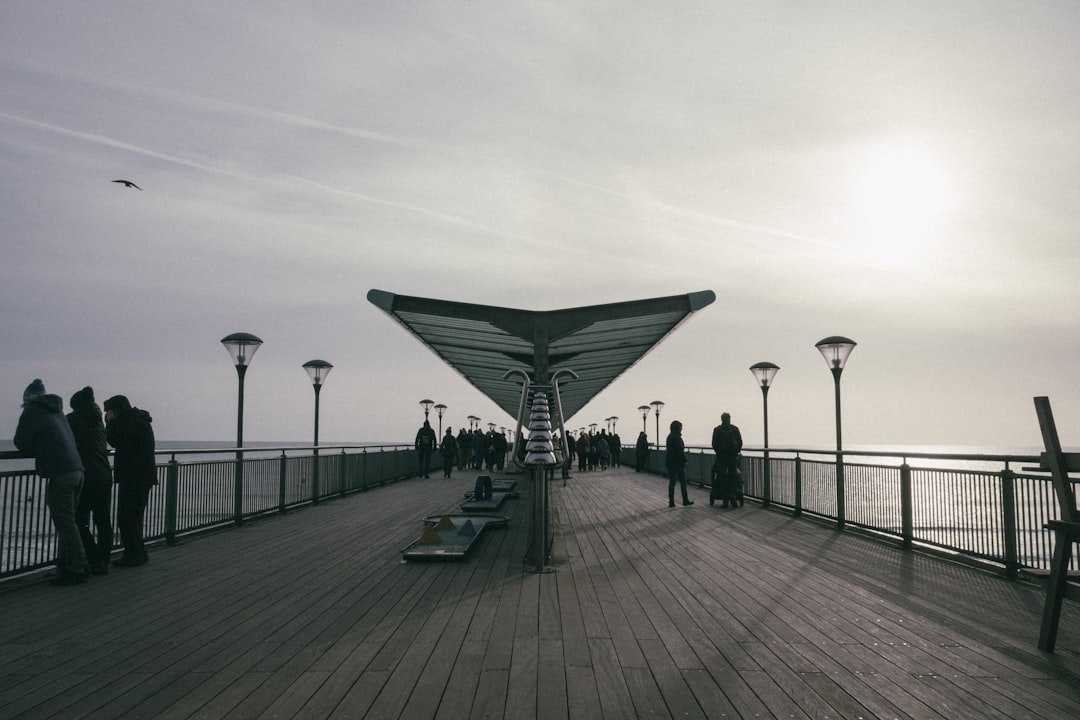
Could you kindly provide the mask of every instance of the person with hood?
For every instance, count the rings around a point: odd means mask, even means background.
[[[687,460],[685,452],[685,444],[682,438],[682,422],[675,420],[670,425],[670,432],[666,440],[666,447],[665,464],[669,479],[668,495],[669,499],[669,507],[675,507],[674,494],[676,483],[681,485],[682,506],[694,505],[694,501],[690,500],[687,493],[687,481],[686,472]]]
[[[649,444],[646,432],[640,432],[635,445],[635,472],[640,472],[648,465],[649,448]]]
[[[450,478],[457,460],[458,448],[457,439],[452,432],[452,428],[448,427],[440,446],[440,451],[443,461],[443,478]]]
[[[87,386],[75,393],[70,400],[71,411],[67,416],[84,469],[84,482],[76,512],[76,519],[91,574],[106,574],[114,539],[111,517],[112,469],[109,463],[106,432],[101,409],[95,400],[93,388]],[[96,538],[90,527],[91,514],[96,532]]]
[[[36,378],[24,391],[22,410],[14,438],[14,444],[20,451],[34,456],[36,473],[47,480],[46,501],[57,536],[57,563],[59,575],[49,581],[55,585],[74,585],[84,583],[86,576],[86,558],[76,522],[76,510],[83,483],[83,467],[72,431],[63,414],[63,402],[57,394],[47,394],[42,380]]]
[[[148,563],[143,537],[144,517],[150,490],[156,484],[155,437],[151,426],[152,418],[147,411],[133,407],[126,396],[115,395],[104,402],[107,441],[115,449],[114,464],[114,477],[117,487],[117,525],[123,546],[123,556],[112,563],[115,567],[133,567]]]

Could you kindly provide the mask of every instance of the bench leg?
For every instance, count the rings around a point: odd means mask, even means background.
[[[1055,543],[1047,592],[1038,645],[1039,649],[1048,652],[1053,652],[1055,645],[1063,598],[1066,588],[1068,569],[1071,558],[1073,540],[1061,532],[1056,532],[1055,537]]]

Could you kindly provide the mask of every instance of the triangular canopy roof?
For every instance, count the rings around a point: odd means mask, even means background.
[[[546,385],[555,371],[565,367],[577,373],[577,380],[561,380],[560,391],[563,414],[568,420],[686,319],[715,300],[715,294],[709,290],[682,295],[552,311],[533,311],[405,296],[375,289],[368,292],[368,300],[400,323],[513,418],[517,416],[521,398],[521,378],[504,379],[508,370],[526,371],[534,384]]]

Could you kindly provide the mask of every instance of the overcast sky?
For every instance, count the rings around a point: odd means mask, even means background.
[[[301,364],[316,357],[335,364],[321,394],[322,441],[411,440],[422,418],[421,398],[448,405],[444,424],[458,428],[469,414],[510,427],[512,420],[364,297],[369,289],[537,311],[713,290],[718,297],[569,421],[574,428],[618,416],[618,432],[629,441],[643,427],[637,406],[662,399],[661,426],[680,418],[690,442],[704,443],[726,409],[752,445],[762,443],[762,397],[748,366],[766,360],[782,367],[768,396],[771,445],[828,447],[834,441],[833,380],[814,343],[833,334],[858,342],[842,378],[845,444],[1040,445],[1032,395],[1050,394],[1064,442],[1080,445],[1080,5],[1073,2],[467,2],[99,2],[0,3],[0,381],[13,435],[23,389],[36,376],[65,399],[88,383],[101,399],[121,392],[153,414],[159,440],[235,440],[237,376],[219,340],[232,332],[251,332],[265,340],[246,377],[245,438],[250,441],[310,440],[315,396]],[[131,179],[141,192],[110,181]]]

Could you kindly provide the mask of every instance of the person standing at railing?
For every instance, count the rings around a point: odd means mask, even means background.
[[[722,508],[737,507],[743,503],[739,492],[738,461],[743,442],[739,428],[731,423],[730,413],[724,412],[721,416],[721,424],[714,428],[712,436],[712,446],[716,454],[715,467],[716,477],[710,495],[710,506],[717,499],[722,500]]]
[[[76,510],[83,483],[83,466],[77,450],[74,436],[64,415],[62,398],[54,394],[48,394],[42,381],[36,378],[24,391],[22,409],[14,439],[15,446],[21,451],[34,456],[36,473],[47,480],[46,501],[57,536],[57,563],[59,575],[49,581],[55,585],[76,585],[86,581],[86,560],[82,543],[76,523]]]
[[[683,506],[689,506],[695,503],[688,498],[686,468],[688,463],[685,452],[685,446],[682,436],[682,423],[676,420],[671,423],[670,432],[666,440],[665,466],[669,477],[669,507],[675,507],[674,492],[676,483],[680,483]]]
[[[453,434],[452,428],[448,427],[440,446],[440,451],[443,461],[443,478],[450,478],[455,464],[456,464],[458,449],[457,444],[457,440]]]
[[[91,574],[99,575],[108,573],[108,565],[113,543],[113,529],[111,523],[112,468],[109,463],[106,432],[101,409],[95,401],[93,389],[88,386],[75,393],[70,400],[71,411],[67,416],[84,469],[84,481],[76,512],[76,520]],[[91,514],[96,532],[96,539],[90,528]]]
[[[117,486],[117,524],[124,550],[122,557],[112,562],[115,567],[132,567],[144,565],[148,562],[144,541],[144,516],[151,487],[156,484],[155,440],[150,413],[132,406],[126,396],[115,395],[104,402],[107,442],[115,449],[114,476]]]
[[[641,431],[637,439],[635,446],[635,472],[640,472],[646,468],[648,462],[649,448],[649,444],[647,435],[645,431]]]
[[[425,420],[422,426],[418,431],[414,443],[414,447],[418,454],[418,476],[422,478],[428,478],[429,474],[432,454],[438,442],[434,429],[432,429],[429,422]]]

